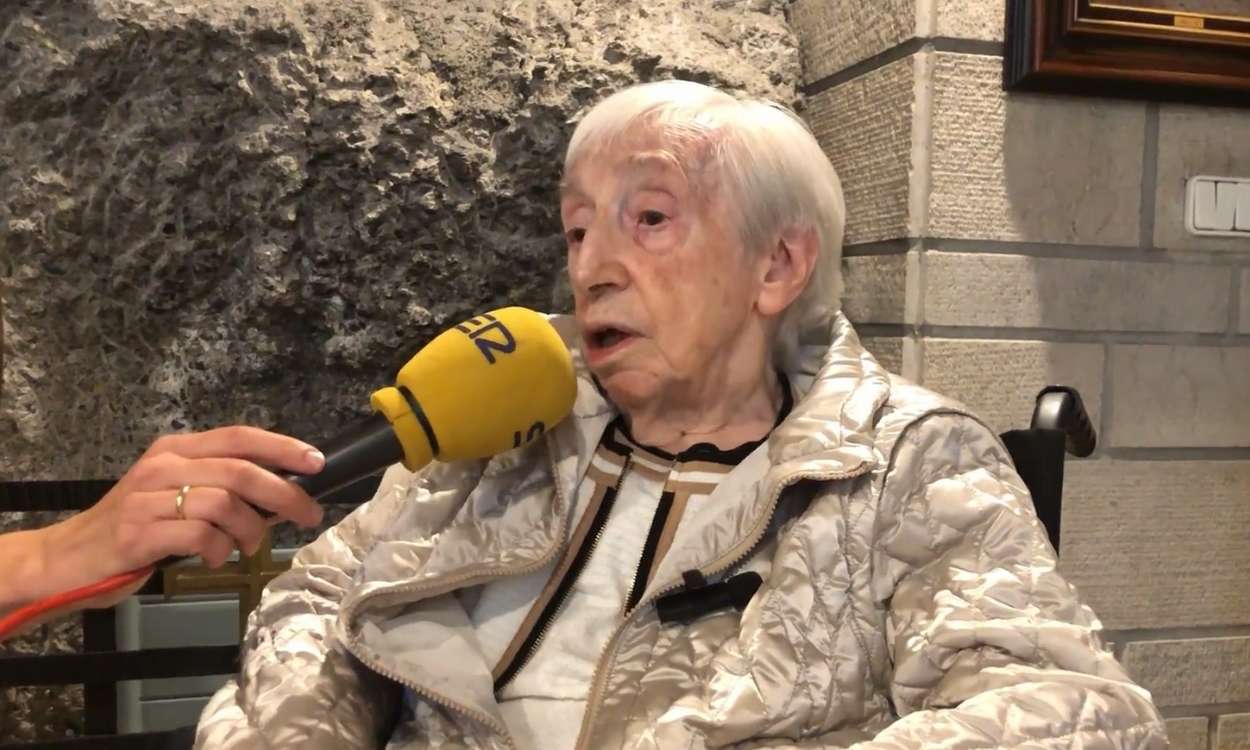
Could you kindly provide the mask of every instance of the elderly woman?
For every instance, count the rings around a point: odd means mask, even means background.
[[[889,374],[865,351],[837,307],[844,206],[835,172],[802,121],[778,106],[733,97],[694,83],[666,82],[634,87],[603,100],[577,127],[567,151],[561,205],[576,316],[556,319],[574,353],[580,384],[573,414],[543,441],[485,461],[434,466],[414,476],[392,468],[375,499],[298,554],[292,570],[272,583],[249,625],[240,677],[214,696],[199,725],[198,745],[207,748],[676,748],[1165,747],[1163,724],[1146,691],[1134,685],[1099,642],[1097,621],[1055,569],[1056,559],[1006,452],[990,430],[962,407]]]

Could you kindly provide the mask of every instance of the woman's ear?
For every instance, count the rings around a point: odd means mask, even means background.
[[[785,230],[772,248],[767,260],[756,304],[760,313],[767,317],[779,316],[800,296],[814,270],[819,251],[817,234],[814,228],[796,229]]]

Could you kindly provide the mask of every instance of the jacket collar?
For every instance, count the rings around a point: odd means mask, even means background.
[[[863,347],[851,323],[839,312],[834,315],[829,326],[801,349],[798,366],[786,372],[798,396],[790,415],[774,430],[768,441],[772,473],[802,471],[834,473],[876,460],[872,425],[889,392],[889,374]],[[571,351],[578,384],[577,396],[569,419],[560,425],[565,431],[592,432],[594,440],[560,440],[564,445],[596,446],[604,428],[618,412],[614,405],[602,394],[585,363],[575,321],[570,315],[555,315],[550,320]]]
[[[790,375],[799,395],[795,408],[769,438],[770,456],[774,474],[800,471],[838,473],[862,464],[873,464],[879,457],[875,449],[874,428],[878,413],[887,400],[890,390],[889,374],[862,345],[851,323],[839,311],[832,319],[825,341],[806,346],[802,350],[798,368]]]

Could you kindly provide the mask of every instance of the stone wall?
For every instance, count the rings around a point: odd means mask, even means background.
[[[1250,720],[1250,600],[1246,586],[1250,547],[1250,241],[1189,237],[1183,225],[1185,179],[1196,174],[1250,176],[1250,111],[1049,95],[1006,95],[1001,89],[1003,0],[796,0],[791,13],[803,47],[808,116],[844,180],[849,204],[846,311],[904,375],[967,402],[1001,430],[1027,425],[1037,389],[1054,381],[1078,386],[1100,429],[1100,447],[1092,460],[1068,462],[1060,565],[1104,621],[1119,656],[1162,706],[1176,747],[1224,750],[1243,746]]]
[[[563,305],[556,186],[563,147],[577,113],[609,92],[643,79],[685,77],[792,103],[800,76],[797,43],[785,22],[783,0],[722,0],[706,6],[675,0],[480,0],[474,3],[379,0],[5,0],[0,5],[0,276],[3,380],[0,389],[0,480],[117,477],[156,434],[244,421],[316,440],[366,408],[367,396],[434,333],[474,312],[512,302],[546,310]],[[72,711],[42,708],[46,723],[0,722],[0,740],[52,738],[77,730]],[[74,648],[73,636],[43,631],[21,648]],[[0,692],[0,716],[20,717],[31,709]],[[8,526],[37,524],[38,520],[9,518]]]

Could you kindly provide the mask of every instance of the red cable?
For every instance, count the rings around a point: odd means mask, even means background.
[[[0,619],[0,641],[4,640],[27,623],[39,616],[77,602],[93,598],[125,587],[143,579],[152,574],[154,566],[142,568],[115,575],[95,583],[41,599],[20,608]]]

